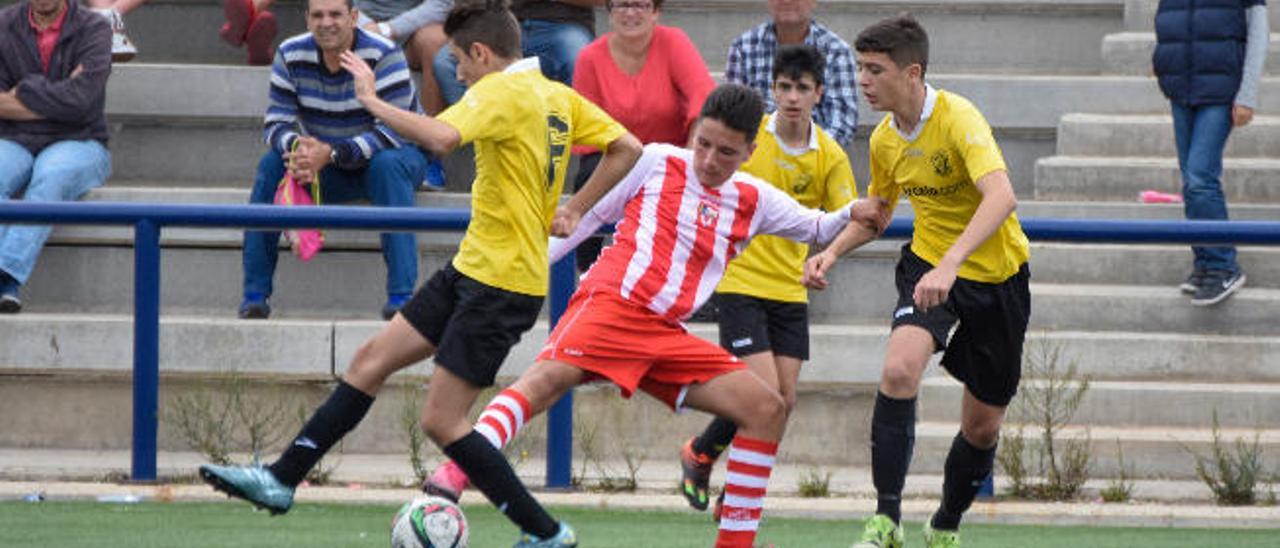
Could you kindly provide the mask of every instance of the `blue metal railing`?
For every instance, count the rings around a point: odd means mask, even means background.
[[[40,203],[0,201],[0,223],[131,225],[135,228],[135,286],[132,479],[146,481],[156,479],[156,445],[159,367],[160,231],[167,226],[276,229],[313,227],[391,231],[458,231],[466,229],[471,214],[464,208],[380,208],[353,206],[332,206],[285,208],[275,206],[81,202]],[[1021,220],[1029,239],[1044,241],[1134,243],[1280,245],[1280,221],[1204,221],[1031,219]],[[549,411],[547,474],[547,487],[562,488],[570,486],[572,446],[572,391]],[[553,266],[549,299],[553,326],[566,306],[576,281],[572,253]],[[884,237],[903,238],[911,236],[911,218],[895,218]]]

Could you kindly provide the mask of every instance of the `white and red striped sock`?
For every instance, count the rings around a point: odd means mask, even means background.
[[[474,429],[483,436],[495,447],[500,450],[509,444],[530,419],[530,406],[524,395],[511,388],[506,388],[487,405],[475,424]]]
[[[716,548],[750,548],[756,536],[769,477],[775,462],[778,444],[737,435],[730,446],[724,491],[725,495],[716,544]]]

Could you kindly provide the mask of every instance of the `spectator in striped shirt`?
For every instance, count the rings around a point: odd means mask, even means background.
[[[772,95],[773,60],[779,45],[802,44],[815,46],[824,57],[826,62],[824,94],[813,112],[814,121],[846,148],[851,145],[857,126],[857,104],[854,55],[848,43],[832,31],[816,22],[812,15],[817,0],[768,0],[771,20],[747,31],[731,43],[724,78],[730,82],[740,83],[756,89],[765,99],[767,112],[776,111],[776,103]]]
[[[397,107],[415,112],[420,110],[408,67],[401,51],[390,40],[356,27],[357,13],[350,0],[309,0],[306,18],[309,32],[283,41],[275,56],[270,83],[270,96],[263,135],[269,148],[259,163],[250,202],[256,204],[271,204],[278,183],[288,169],[300,182],[318,179],[324,202],[370,201],[377,206],[408,207],[414,205],[414,189],[424,178],[427,161],[422,151],[372,116],[356,99],[353,77],[340,66],[339,55],[349,49],[374,69],[379,97]],[[266,318],[270,315],[270,301],[280,233],[247,230],[244,243],[244,299],[239,309],[240,318]],[[418,272],[415,237],[412,233],[382,234],[383,255],[387,268],[387,301],[382,310],[383,319],[392,317],[414,291]]]

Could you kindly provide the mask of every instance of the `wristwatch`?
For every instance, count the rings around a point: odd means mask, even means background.
[[[384,22],[377,22],[377,28],[379,33],[388,38],[393,38],[392,33],[392,28],[388,23]]]

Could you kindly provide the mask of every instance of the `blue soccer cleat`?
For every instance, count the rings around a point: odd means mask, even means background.
[[[522,535],[521,539],[514,545],[514,548],[573,548],[577,547],[576,533],[570,525],[562,521],[559,530],[555,536],[544,540],[526,533]]]
[[[261,466],[244,467],[236,466],[202,465],[199,469],[199,474],[203,480],[217,490],[247,501],[275,515],[286,513],[292,505],[295,489],[280,482],[269,470]]]

